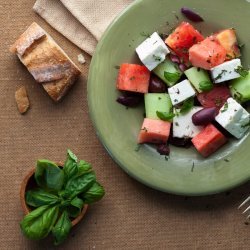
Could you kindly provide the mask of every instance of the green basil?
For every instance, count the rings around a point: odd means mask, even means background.
[[[180,113],[183,114],[187,113],[193,108],[194,104],[194,98],[190,98],[184,101],[180,110]]]
[[[83,208],[84,204],[83,200],[77,197],[75,197],[71,202],[69,207],[68,205],[67,211],[70,217],[76,218],[81,212],[82,208]]]
[[[85,202],[92,203],[102,198],[104,194],[104,190],[102,186],[96,182],[96,176],[90,164],[82,160],[78,161],[76,156],[69,149],[67,152],[67,157],[63,169],[61,169],[53,162],[46,160],[38,160],[35,173],[35,178],[38,188],[33,189],[26,192],[26,204],[34,208],[36,208],[25,217],[20,224],[21,229],[28,238],[37,240],[45,238],[51,231],[55,239],[55,245],[58,245],[64,241],[69,233],[71,226],[70,218],[76,218],[81,212],[85,203]]]
[[[82,198],[84,203],[87,204],[91,204],[95,202],[100,200],[105,194],[105,191],[103,187],[97,182],[95,182],[88,191],[82,194]]]
[[[241,74],[239,75],[245,78],[249,73],[249,71],[248,70],[243,68],[242,66],[238,66],[235,70],[235,72],[237,72],[239,74]]]
[[[173,113],[162,112],[156,111],[156,113],[158,117],[159,118],[164,121],[172,121],[172,118],[176,117],[175,116],[175,114]]]
[[[56,204],[60,202],[60,198],[57,196],[53,194],[47,192],[40,189],[36,190],[33,190],[27,191],[25,196],[26,202],[29,206],[35,207],[39,207],[45,205],[51,205]]]
[[[82,192],[86,192],[93,184],[96,180],[96,177],[94,171],[87,173],[80,176],[78,176],[69,180],[65,188],[66,193],[67,192],[70,192],[70,198],[72,198],[72,199]]]
[[[223,110],[222,108],[220,112],[222,113],[227,111],[228,109],[228,102],[226,102],[223,107]]]
[[[199,88],[200,90],[205,92],[208,91],[212,90],[213,88],[213,84],[209,81],[201,81],[199,84]]]
[[[78,173],[77,160],[77,158],[70,149],[69,151],[68,149],[67,154],[67,158],[64,164],[64,166],[63,170],[65,175],[66,181],[73,177],[74,176]]]
[[[61,190],[62,187],[64,182],[64,172],[53,162],[46,160],[38,160],[37,163],[37,165],[35,173],[35,178],[38,185],[43,188],[51,190],[57,191]]]
[[[68,156],[73,160],[76,162],[78,161],[78,159],[76,155],[69,149],[67,151]]]
[[[61,215],[55,226],[53,227],[52,232],[52,233],[55,238],[54,244],[57,245],[61,244],[67,237],[71,229],[72,225],[67,212],[65,210]]]
[[[71,194],[70,190],[62,190],[58,192],[58,196],[63,199],[65,200],[69,200],[71,195]]]
[[[180,73],[178,72],[173,73],[165,71],[164,74],[165,79],[170,82],[174,82],[178,81],[180,77]]]
[[[32,211],[27,215],[24,218],[21,222],[20,225],[22,231],[27,238],[35,240],[39,240],[44,238],[49,234],[57,219],[59,211],[59,208],[56,206],[50,207],[52,206],[47,205],[46,206],[42,206]]]
[[[91,164],[90,164],[83,160],[80,160],[78,164],[78,174],[79,176],[88,172],[92,169],[92,168]]]

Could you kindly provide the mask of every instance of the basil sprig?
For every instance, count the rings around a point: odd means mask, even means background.
[[[64,241],[67,237],[71,229],[72,225],[68,214],[67,211],[63,211],[63,212],[55,225],[52,230],[52,235],[53,235],[55,239],[54,244],[57,245],[58,245]]]
[[[200,90],[205,92],[209,91],[213,89],[213,84],[209,81],[201,81],[199,84],[199,88]]]
[[[184,101],[180,109],[180,113],[182,114],[186,114],[187,113],[193,108],[194,104],[194,98],[192,97]]]
[[[236,72],[239,74],[241,74],[239,75],[245,78],[249,73],[249,71],[241,66],[239,66],[235,69],[235,73]]]
[[[25,236],[30,239],[39,240],[45,238],[51,232],[55,239],[54,244],[57,245],[61,244],[67,237],[71,229],[71,220],[77,217],[81,212],[85,204],[91,204],[101,199],[105,193],[104,188],[97,182],[95,174],[90,164],[82,160],[79,161],[72,151],[68,150],[67,154],[67,158],[64,164],[63,168],[59,168],[55,163],[48,160],[38,160],[35,173],[35,178],[37,186],[36,188],[26,192],[26,202],[33,210],[27,215],[23,219],[20,223],[21,229]]]
[[[156,113],[159,119],[163,120],[164,121],[172,121],[172,120],[175,116],[175,114],[174,113],[170,113],[164,112],[156,111]]]
[[[179,72],[175,72],[173,73],[165,71],[164,70],[164,75],[165,79],[169,82],[173,82],[174,83],[178,81],[181,75]]]

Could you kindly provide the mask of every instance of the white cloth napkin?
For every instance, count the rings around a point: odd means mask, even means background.
[[[50,25],[79,47],[91,55],[93,55],[97,43],[105,30],[112,21],[124,8],[130,4],[134,0],[36,0],[33,10],[46,20]]]

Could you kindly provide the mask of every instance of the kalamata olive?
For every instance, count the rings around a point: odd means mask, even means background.
[[[149,87],[149,92],[152,93],[162,93],[166,92],[166,84],[156,76],[154,75],[152,75],[150,80]]]
[[[181,64],[179,63],[181,63],[179,57],[176,55],[172,54],[171,53],[169,57],[170,59],[173,63]]]
[[[128,95],[120,96],[118,97],[116,101],[121,104],[127,107],[135,107],[139,105],[143,100],[143,95],[136,95],[130,94],[132,95],[126,94]]]
[[[179,69],[183,72],[189,68],[184,64],[179,64]]]
[[[205,20],[199,15],[192,10],[186,7],[184,7],[182,8],[181,9],[182,14],[183,14],[190,20],[194,22],[201,22]]]
[[[209,108],[205,108],[199,111],[194,114],[193,113],[192,120],[193,124],[197,126],[202,125],[206,125],[212,122],[217,114],[217,110],[216,107],[213,107]]]
[[[168,145],[165,144],[161,144],[157,146],[157,152],[161,155],[167,155],[167,157],[170,153],[170,149]]]

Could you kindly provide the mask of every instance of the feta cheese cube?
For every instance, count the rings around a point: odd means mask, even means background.
[[[242,138],[249,128],[250,124],[249,125],[250,119],[250,114],[238,103],[232,98],[229,98],[222,108],[220,109],[219,113],[215,118],[216,121],[224,128],[230,133],[234,136],[239,139]]]
[[[240,74],[236,72],[236,70],[237,68],[242,66],[241,64],[241,60],[239,59],[234,59],[229,61],[228,61],[217,66],[211,69],[211,75],[214,81],[214,83],[218,83],[230,80],[235,79],[240,77]]]
[[[150,71],[157,67],[159,64],[165,60],[166,56],[170,52],[168,48],[157,32],[155,32],[141,44],[136,48],[136,51],[139,57],[142,62]]]
[[[191,84],[188,80],[185,80],[181,82],[168,89],[168,92],[170,96],[172,104],[174,105],[178,104],[195,95],[195,92]]]
[[[173,135],[174,137],[183,138],[192,138],[194,137],[202,131],[204,127],[202,126],[195,126],[192,121],[192,118],[193,114],[194,114],[204,108],[202,107],[194,107],[186,114],[179,114],[179,110],[176,109],[176,113],[179,115],[176,115],[173,119]]]

